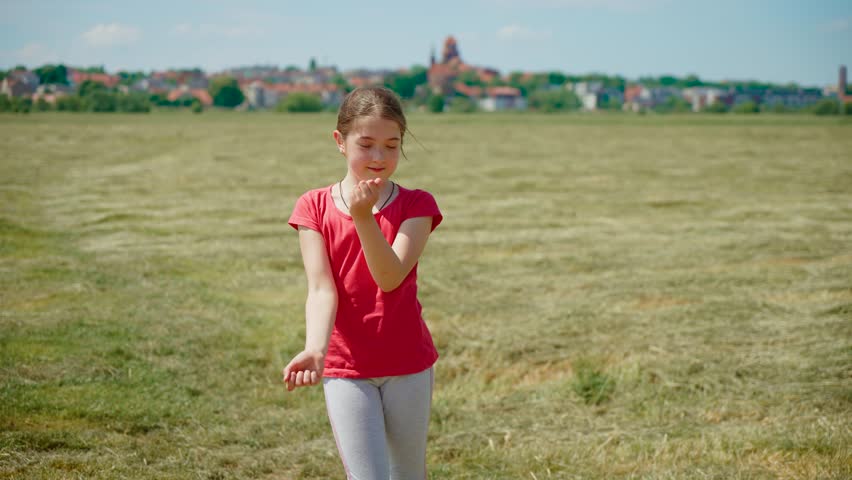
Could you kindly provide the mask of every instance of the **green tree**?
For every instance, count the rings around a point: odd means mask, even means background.
[[[85,97],[85,105],[87,110],[91,112],[99,112],[103,113],[108,112],[116,112],[118,105],[118,100],[115,94],[102,90],[98,90],[91,93]]]
[[[336,74],[331,80],[331,83],[337,86],[345,93],[349,93],[354,89],[347,81],[344,76],[340,74]]]
[[[474,113],[477,109],[477,105],[474,100],[466,97],[453,97],[450,102],[449,108],[451,112],[464,113]]]
[[[444,100],[443,96],[436,94],[432,94],[427,101],[427,106],[429,111],[433,113],[439,113],[443,112],[444,108]]]
[[[668,97],[664,102],[654,107],[654,111],[661,113],[686,113],[692,110],[691,104],[683,98],[674,95]]]
[[[117,110],[119,111],[133,113],[148,113],[151,109],[151,103],[148,95],[142,92],[132,92],[132,93],[117,96]]]
[[[245,98],[235,78],[228,76],[220,76],[213,79],[210,84],[208,91],[213,99],[213,105],[229,108],[233,108],[241,104]]]
[[[197,98],[192,100],[191,111],[196,114],[199,114],[203,112],[203,105]]]
[[[786,113],[790,111],[782,102],[776,102],[771,104],[764,104],[760,105],[760,111],[762,112],[779,114]]]
[[[704,112],[713,113],[728,113],[728,106],[724,102],[717,100],[703,109]]]
[[[57,98],[55,106],[57,111],[61,111],[78,112],[83,110],[83,103],[82,98],[76,95],[62,95]]]
[[[522,96],[527,97],[529,92],[527,83],[523,80],[523,72],[518,71],[514,71],[509,74],[508,85],[516,88],[520,90]]]
[[[32,109],[33,103],[31,98],[23,97],[13,97],[12,100],[11,111],[19,113],[23,113],[28,114]]]
[[[560,72],[555,71],[548,73],[548,84],[553,85],[562,85],[566,83],[567,78],[564,74]]]
[[[470,86],[484,86],[485,84],[481,79],[478,73],[471,70],[462,72],[457,78],[457,81]]]
[[[835,115],[840,113],[840,109],[837,99],[827,98],[822,100],[815,104],[812,108],[813,113],[820,116],[825,115]]]
[[[135,72],[119,71],[117,75],[120,77],[119,84],[121,85],[132,86],[133,84],[146,77],[145,73],[140,71]]]
[[[495,75],[487,84],[488,87],[503,86],[509,86],[509,83],[501,78],[500,76]]]
[[[427,71],[424,67],[415,65],[408,72],[398,72],[388,75],[385,80],[385,86],[389,88],[399,95],[402,99],[412,99],[416,92],[418,86],[428,82]]]
[[[76,68],[76,70],[85,73],[98,73],[102,74],[106,73],[105,68],[102,64],[101,66],[95,66]]]
[[[312,72],[316,71],[317,67],[317,63],[315,58],[313,56],[309,61],[308,71],[311,72]]]
[[[686,78],[679,82],[679,86],[682,88],[688,88],[702,86],[703,83],[697,75],[691,74],[686,77]]]
[[[5,94],[0,94],[0,112],[7,112],[11,111],[12,107],[12,103],[9,97]]]
[[[47,64],[34,70],[34,72],[39,78],[40,84],[57,84],[68,85],[68,74],[66,66],[62,64],[56,65]]]
[[[43,112],[51,110],[51,104],[46,101],[43,97],[39,97],[35,104],[35,107],[36,111]]]
[[[605,95],[601,97],[599,104],[599,108],[606,110],[615,111],[621,111],[623,106],[623,102],[616,96],[607,96]]]
[[[732,112],[740,114],[751,114],[759,112],[759,107],[757,103],[753,101],[747,101],[735,106],[732,110]]]
[[[77,91],[79,96],[83,97],[87,97],[91,95],[96,92],[107,92],[107,87],[103,83],[92,80],[87,79],[82,82],[78,87]]]
[[[668,75],[664,75],[666,76],[661,76],[659,79],[659,84],[662,86],[674,86],[678,83],[678,79],[676,77]]]
[[[411,75],[414,80],[416,85],[420,85],[428,83],[428,70],[426,67],[419,65],[413,65],[409,71],[409,75]]]
[[[553,112],[577,110],[582,105],[580,99],[572,92],[562,89],[557,90],[537,90],[530,94],[529,99],[529,103],[530,107],[538,111],[551,113]]]
[[[152,106],[165,107],[176,107],[181,106],[177,100],[173,102],[168,100],[168,96],[164,94],[158,93],[153,93],[149,95],[149,102]]]
[[[321,99],[319,96],[301,92],[294,92],[289,94],[277,105],[276,110],[280,112],[298,113],[307,112],[318,112],[322,111],[323,107]]]
[[[843,110],[845,115],[852,115],[852,102],[847,102],[844,104],[844,108]]]

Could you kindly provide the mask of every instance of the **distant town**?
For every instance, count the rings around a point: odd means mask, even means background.
[[[514,111],[612,111],[674,113],[698,112],[777,113],[806,111],[821,114],[852,113],[852,96],[848,87],[845,66],[838,66],[838,84],[822,88],[806,88],[796,85],[779,85],[749,81],[706,82],[693,75],[682,78],[671,76],[651,77],[628,80],[623,77],[596,74],[572,75],[558,71],[501,73],[495,69],[463,62],[456,39],[448,36],[438,57],[433,48],[428,65],[396,70],[377,70],[361,69],[341,71],[332,66],[319,66],[314,59],[305,67],[258,66],[235,68],[210,74],[198,69],[179,69],[166,71],[109,73],[103,68],[75,68],[63,65],[45,65],[31,69],[21,66],[0,73],[0,111],[17,112],[44,111],[147,112],[161,108],[189,108],[198,113],[211,108],[245,110],[273,110],[291,112],[336,110],[346,93],[360,86],[383,85],[394,90],[409,108],[433,112]]]

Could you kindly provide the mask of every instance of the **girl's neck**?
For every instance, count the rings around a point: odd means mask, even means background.
[[[349,172],[340,182],[343,188],[346,192],[350,192],[360,181]],[[382,189],[380,192],[380,196],[384,195],[391,191],[393,182],[391,179],[388,179],[383,182]]]

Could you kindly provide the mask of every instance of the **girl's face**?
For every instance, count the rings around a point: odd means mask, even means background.
[[[401,143],[401,133],[399,124],[392,120],[371,116],[356,118],[349,133],[345,138],[337,129],[333,133],[340,152],[346,157],[349,173],[357,181],[379,178],[385,180],[389,179],[397,167]]]

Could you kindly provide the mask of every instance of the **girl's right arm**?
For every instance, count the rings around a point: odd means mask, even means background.
[[[335,320],[338,298],[336,286],[332,274],[330,263],[322,236],[318,231],[300,226],[299,231],[300,246],[308,283],[308,291],[305,309],[306,319],[306,338],[304,350],[293,358],[283,371],[283,379],[289,391],[301,386],[316,385],[321,381],[325,358],[328,348],[329,340]]]

